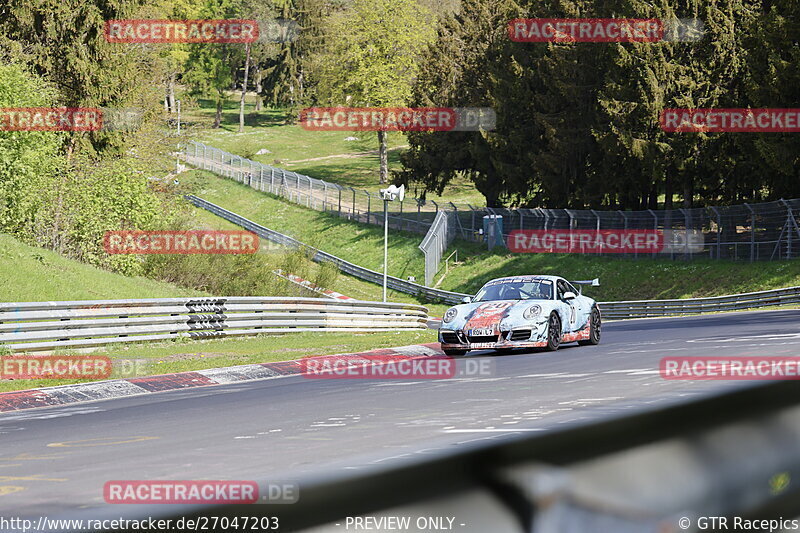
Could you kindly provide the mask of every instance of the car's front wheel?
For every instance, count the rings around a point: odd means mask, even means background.
[[[546,350],[551,351],[557,351],[560,345],[562,336],[561,325],[561,321],[557,313],[553,312],[550,316],[548,323],[548,333]]]
[[[578,341],[578,345],[598,345],[600,341],[601,331],[601,317],[598,309],[596,307],[592,309],[589,322],[589,328],[590,332],[589,339],[580,341]]]

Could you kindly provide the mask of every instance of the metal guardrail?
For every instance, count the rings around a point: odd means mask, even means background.
[[[0,303],[0,345],[14,351],[30,351],[99,346],[114,343],[165,340],[179,338],[201,339],[270,333],[274,334],[309,331],[343,331],[362,332],[425,329],[427,325],[427,308],[411,304],[313,298],[250,297],[221,297],[217,298],[184,298]]]
[[[480,233],[485,215],[502,216],[503,239],[507,238],[510,231],[518,229],[547,230],[601,230],[605,229],[695,231],[703,233],[705,241],[704,250],[693,253],[652,254],[648,253],[608,254],[614,256],[684,259],[701,258],[742,260],[748,261],[799,258],[800,254],[800,199],[793,199],[740,205],[677,209],[624,211],[527,208],[512,209],[481,207],[407,197],[405,202],[395,202],[399,209],[388,214],[390,228],[426,233],[439,212],[447,212],[452,232],[457,232],[462,239],[481,242],[488,237]],[[193,141],[186,144],[180,155],[186,163],[235,180],[258,190],[281,196],[295,203],[364,223],[383,225],[383,203],[376,194],[328,182],[238,156],[199,142]]]
[[[800,286],[780,289],[714,297],[687,299],[598,302],[604,318],[613,319],[623,319],[681,315],[749,309],[800,303]],[[294,248],[306,249],[314,261],[329,261],[337,265],[341,271],[367,281],[378,284],[382,284],[382,274],[353,264],[330,254],[311,247],[295,239],[260,225],[203,199],[191,195],[186,197],[195,205],[203,208],[268,240]],[[431,301],[439,301],[450,304],[458,304],[467,294],[431,288],[390,276],[387,282],[390,288]]]
[[[621,319],[655,317],[741,310],[800,303],[800,286],[773,290],[704,298],[638,301],[598,302],[604,318]]]
[[[448,222],[449,216],[444,212],[440,211],[436,216],[434,221],[425,237],[418,247],[423,251],[425,258],[425,284],[428,288],[433,285],[435,276],[438,272],[442,256],[449,245],[455,237],[455,233],[449,230],[450,226]]]

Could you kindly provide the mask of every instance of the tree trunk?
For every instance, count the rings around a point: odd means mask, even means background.
[[[222,108],[223,100],[223,96],[219,95],[217,99],[216,106],[216,113],[214,123],[212,127],[215,128],[219,128],[221,123]]]
[[[254,77],[256,94],[255,111],[258,112],[262,110],[262,95],[261,95],[263,87],[262,84],[262,72],[257,60],[253,66],[254,72]]]
[[[693,201],[693,194],[694,190],[692,177],[688,177],[684,184],[683,197],[683,208],[691,208]]]
[[[244,131],[244,112],[246,95],[248,79],[250,56],[250,44],[249,41],[246,45],[246,58],[244,68],[244,73],[242,90],[240,104],[239,123],[239,127],[238,132],[240,133]]]
[[[388,169],[388,160],[387,137],[386,131],[378,130],[379,153],[380,165],[380,183],[383,184],[387,183]]]
[[[668,169],[667,174],[665,178],[665,194],[664,209],[668,210],[673,209],[673,185],[671,176]]]
[[[173,71],[170,75],[168,82],[168,89],[169,113],[173,113],[176,111],[175,90],[175,81],[176,75]]]

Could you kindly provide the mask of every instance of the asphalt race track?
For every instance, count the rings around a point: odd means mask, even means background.
[[[109,508],[102,498],[105,481],[136,479],[291,479],[304,474],[366,468],[513,432],[544,431],[566,422],[590,419],[597,414],[645,407],[656,402],[686,398],[723,388],[747,386],[747,381],[677,381],[661,379],[657,366],[664,356],[743,355],[800,356],[800,310],[779,310],[669,319],[630,320],[604,324],[600,347],[563,346],[558,352],[524,352],[492,357],[494,376],[440,380],[316,380],[299,376],[230,385],[165,392],[144,396],[0,414],[0,516],[38,517],[78,511],[92,519],[92,508]],[[493,352],[474,352],[468,359]]]

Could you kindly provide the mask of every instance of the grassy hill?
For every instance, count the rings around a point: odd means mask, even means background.
[[[750,263],[706,260],[676,261],[665,259],[643,259],[639,260],[568,254],[512,254],[499,248],[491,253],[473,243],[456,242],[455,247],[462,262],[451,269],[441,285],[443,289],[471,293],[491,278],[508,275],[537,273],[558,274],[570,279],[600,278],[602,287],[588,289],[590,295],[600,300],[679,298],[718,295],[800,285],[800,260]],[[203,171],[190,171],[181,179],[195,194],[257,222],[357,264],[376,270],[382,270],[383,231],[380,227],[360,224],[300,206]],[[390,237],[389,273],[398,277],[416,276],[418,280],[424,278],[423,254],[417,247],[423,237],[419,234],[392,232]],[[345,293],[344,287],[331,287]],[[216,217],[205,215],[209,221]]]
[[[145,298],[177,297],[203,295],[203,293],[140,277],[128,277],[110,272],[63,257],[51,251],[26,245],[9,235],[0,233],[0,301],[12,302],[23,301]]]
[[[249,94],[245,106],[245,130],[239,134],[239,93],[229,93],[223,107],[221,127],[217,129],[211,128],[215,113],[215,105],[211,100],[199,99],[197,107],[183,112],[195,139],[210,145],[247,158],[338,184],[375,193],[384,186],[379,184],[379,165],[377,135],[373,132],[309,131],[296,124],[288,124],[289,110],[266,108],[259,112],[254,112],[255,98]],[[437,201],[452,201],[458,204],[485,205],[485,199],[467,179],[458,178],[449,184],[441,195],[429,193],[426,199]],[[408,142],[403,132],[388,132],[388,162],[390,170],[401,170],[399,155]],[[256,155],[261,149],[267,149],[271,153]],[[411,197],[422,193],[411,188]],[[358,140],[344,140],[353,137]]]

